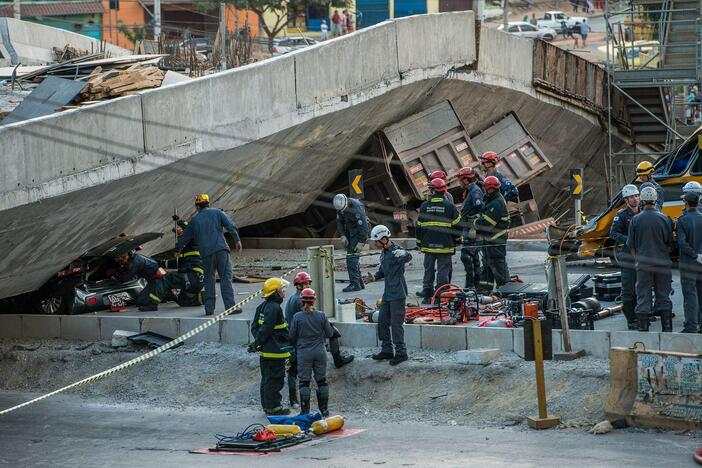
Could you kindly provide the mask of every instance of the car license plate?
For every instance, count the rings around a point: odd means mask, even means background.
[[[108,299],[112,307],[126,307],[128,301],[132,300],[131,296],[126,292],[122,292],[120,293],[112,294],[108,295]]]

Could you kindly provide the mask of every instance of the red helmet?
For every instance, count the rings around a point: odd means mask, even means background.
[[[301,295],[300,293],[301,301],[304,303],[314,303],[316,299],[316,293],[313,289],[309,288],[305,288],[307,289],[302,290]]]
[[[447,190],[447,185],[446,183],[443,179],[437,178],[431,180],[428,186],[430,190],[435,192],[439,191],[442,192],[446,192]]]
[[[483,190],[487,192],[489,189],[498,190],[500,189],[501,184],[498,178],[494,176],[489,176],[484,179],[483,184]]]
[[[494,165],[498,163],[499,159],[498,155],[495,152],[489,151],[484,153],[484,154],[480,156],[480,160],[482,164],[486,164],[486,163]]]
[[[476,172],[470,167],[464,167],[459,170],[457,176],[459,180],[470,179],[476,179],[478,176]]]
[[[445,181],[447,181],[447,175],[444,171],[438,170],[436,170],[429,174],[429,180],[437,179],[441,179]]]
[[[305,283],[311,283],[312,279],[310,275],[306,272],[302,271],[302,272],[297,273],[294,278],[293,283],[295,285],[301,285]]]

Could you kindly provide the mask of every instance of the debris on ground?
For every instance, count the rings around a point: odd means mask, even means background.
[[[590,431],[591,433],[596,435],[605,434],[610,432],[614,429],[612,425],[607,419],[596,424]]]

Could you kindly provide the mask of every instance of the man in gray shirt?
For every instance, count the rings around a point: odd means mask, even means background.
[[[643,210],[631,220],[626,246],[634,256],[637,279],[636,286],[637,305],[635,311],[640,323],[641,331],[649,331],[652,308],[652,288],[655,293],[655,310],[661,313],[661,324],[663,332],[672,332],[672,303],[670,299],[672,278],[671,263],[669,252],[673,239],[672,232],[673,228],[671,219],[656,209],[657,193],[653,187],[645,187],[640,194],[640,199],[643,204]]]

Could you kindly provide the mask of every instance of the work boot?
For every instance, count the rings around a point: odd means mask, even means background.
[[[422,298],[423,296],[422,304],[426,305],[431,304],[431,300],[434,292],[433,290],[429,288],[425,288],[423,291]]]
[[[639,323],[640,331],[647,332],[649,331],[650,323],[650,322],[649,318],[643,318],[639,317]]]
[[[371,356],[373,360],[378,360],[378,361],[382,360],[391,359],[395,358],[393,353],[385,352],[381,352],[374,354]]]
[[[290,410],[289,408],[285,408],[281,406],[271,409],[266,409],[265,412],[268,415],[286,415],[290,414]]]
[[[328,392],[324,392],[318,389],[316,393],[318,402],[319,411],[323,417],[329,417],[328,404],[328,398],[329,400]]]
[[[355,358],[356,357],[352,355],[346,356],[340,353],[334,353],[333,358],[334,364],[337,369],[342,367],[347,364],[351,363]]]
[[[395,366],[403,362],[408,360],[408,356],[407,354],[403,354],[399,355],[399,354],[394,357],[395,358],[390,359],[389,363],[391,366]]]
[[[672,313],[670,312],[664,312],[661,317],[661,326],[662,332],[672,332]]]
[[[350,292],[354,292],[362,290],[362,288],[352,283],[348,286],[342,289],[342,291],[346,293]]]
[[[158,306],[154,305],[149,305],[151,306],[139,306],[138,309],[139,311],[144,312],[153,312],[158,310]]]
[[[236,308],[229,314],[232,315],[240,314],[244,311],[240,308]]]
[[[306,397],[301,397],[300,408],[300,415],[307,414],[310,412],[310,399],[309,395]]]
[[[627,321],[628,326],[628,330],[639,330],[639,324],[635,312],[635,305],[634,301],[627,301],[622,301],[622,311]]]

